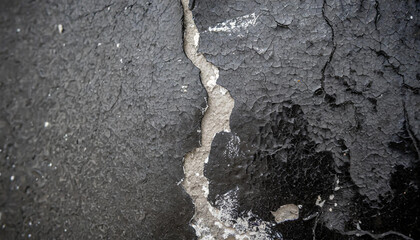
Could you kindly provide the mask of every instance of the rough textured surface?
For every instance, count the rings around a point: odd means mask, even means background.
[[[182,0],[184,11],[184,49],[188,57],[200,70],[200,77],[203,85],[207,92],[207,105],[201,125],[201,146],[188,153],[185,157],[184,164],[185,181],[182,182],[185,189],[192,199],[195,206],[195,213],[191,223],[195,230],[196,234],[199,238],[210,238],[215,236],[221,238],[225,229],[230,227],[225,225],[216,217],[222,213],[212,207],[207,200],[208,192],[208,182],[204,174],[204,165],[208,160],[212,142],[216,133],[224,131],[230,131],[229,120],[234,104],[235,103],[226,89],[216,84],[217,79],[219,76],[219,70],[205,59],[203,55],[197,52],[199,37],[198,31],[193,21],[191,12],[188,7],[188,0]],[[208,225],[210,221],[213,224],[219,223],[222,227],[209,229]]]
[[[182,159],[186,153],[199,146],[199,132],[206,93],[199,80],[199,72],[183,53],[182,5],[177,1],[61,1],[0,1],[0,239],[30,238],[41,239],[194,239],[194,229],[188,225],[194,211],[192,201],[179,183],[184,176]]]
[[[229,195],[235,198],[229,221],[252,214],[251,225],[259,225],[258,221],[273,223],[269,230],[272,238],[297,239],[349,239],[358,238],[415,239],[420,238],[419,219],[419,139],[420,135],[419,62],[419,7],[419,1],[252,1],[196,0],[190,5],[200,34],[199,51],[220,70],[218,83],[229,91],[236,102],[230,120],[231,133],[218,133],[214,139],[208,164],[205,168],[205,175],[210,181],[208,198],[214,207],[221,209],[226,207],[224,199]],[[300,206],[299,219],[276,224],[271,213],[287,203]]]
[[[420,239],[419,211],[420,67],[420,5],[419,1],[331,0],[285,1],[253,0],[182,0],[184,15],[180,1],[113,0],[83,1],[7,1],[0,1],[0,201],[0,239],[120,239]]]

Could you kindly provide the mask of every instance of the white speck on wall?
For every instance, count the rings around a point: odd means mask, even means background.
[[[49,163],[48,166],[51,167],[52,167],[52,163]]]
[[[199,173],[195,173],[196,176],[200,176],[200,174]]]
[[[207,157],[204,162],[207,163],[208,163],[209,157]]]
[[[207,31],[210,32],[237,32],[244,29],[248,28],[250,26],[254,26],[259,16],[258,14],[258,16],[254,13],[250,14],[249,14],[232,19],[227,20],[224,22],[216,24],[214,27],[209,27]]]
[[[50,123],[48,122],[44,122],[44,126],[45,128],[49,127]]]
[[[10,178],[10,181],[14,181],[15,177],[13,174]]]
[[[60,34],[63,32],[63,28],[62,24],[58,24],[58,30]]]
[[[334,191],[336,191],[340,190],[340,187],[338,186],[339,182],[339,179],[337,179],[336,184],[336,188],[335,186]]]
[[[185,85],[181,86],[181,91],[183,92],[187,92],[188,85]]]
[[[322,208],[325,202],[325,200],[322,200],[320,196],[318,196],[315,204],[320,207]]]
[[[16,31],[17,32],[19,33],[21,30],[20,28],[17,28]]]
[[[411,21],[413,18],[413,16],[410,16]]]
[[[101,46],[102,44],[103,43],[98,43],[97,46]]]
[[[120,62],[121,63],[123,63],[123,59],[121,57]]]
[[[184,178],[183,178],[178,182],[176,184],[179,186],[184,180]]]
[[[110,7],[108,7],[107,9],[109,12],[110,8]]]
[[[332,212],[333,211],[332,208],[329,208],[329,211]]]
[[[120,47],[120,43],[117,43],[116,46],[118,49]]]
[[[329,198],[331,200],[333,200],[335,196],[334,195],[330,195]]]

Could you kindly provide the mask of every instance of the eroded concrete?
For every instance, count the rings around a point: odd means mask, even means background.
[[[299,207],[294,204],[287,204],[282,206],[274,212],[271,212],[275,218],[276,223],[281,223],[287,221],[295,220],[299,218]]]
[[[230,238],[243,239],[248,239],[263,238],[267,237],[264,230],[267,227],[262,222],[254,231],[248,224],[249,221],[245,218],[235,218],[231,215],[236,205],[235,192],[227,192],[219,201],[222,207],[218,209],[211,206],[207,200],[208,194],[208,181],[204,174],[204,167],[208,160],[212,142],[215,135],[220,132],[230,132],[229,119],[234,105],[234,101],[226,89],[217,84],[217,80],[219,76],[219,70],[212,64],[208,62],[202,54],[197,51],[199,42],[199,33],[192,18],[192,14],[188,7],[188,0],[183,0],[184,12],[184,45],[185,51],[188,57],[200,70],[200,74],[201,80],[207,91],[208,95],[208,106],[202,121],[201,128],[201,147],[197,148],[185,156],[184,163],[185,180],[183,182],[184,187],[193,200],[195,207],[195,214],[191,224],[195,228],[197,236],[201,239],[226,239]]]
[[[215,225],[220,221],[215,215],[215,211],[207,201],[208,191],[208,182],[204,175],[204,166],[208,159],[212,141],[217,132],[230,131],[229,118],[234,105],[234,101],[227,90],[216,83],[219,76],[219,70],[212,64],[208,62],[203,55],[197,52],[199,41],[199,33],[193,21],[191,12],[188,8],[188,0],[182,0],[184,11],[184,49],[188,58],[192,61],[194,65],[200,69],[200,78],[207,92],[207,106],[201,125],[201,146],[186,155],[184,159],[184,167],[185,179],[182,183],[187,192],[191,197],[195,206],[195,214],[192,220],[192,225],[196,231],[196,235],[201,238],[210,239],[222,236],[224,229],[220,229]]]

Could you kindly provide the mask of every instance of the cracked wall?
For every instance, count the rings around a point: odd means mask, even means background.
[[[419,92],[419,1],[331,0],[287,1],[254,0],[110,1],[82,2],[61,0],[57,1],[0,1],[0,8],[0,235],[1,239],[89,238],[172,239],[420,239],[419,224]]]
[[[234,218],[253,214],[252,227],[262,221],[271,223],[269,231],[272,238],[296,239],[329,238],[345,239],[362,238],[416,239],[419,235],[417,215],[418,175],[409,174],[418,171],[418,116],[419,112],[418,85],[418,39],[418,3],[414,1],[399,2],[389,1],[211,1],[195,0],[191,7],[200,35],[199,51],[220,70],[219,84],[225,87],[236,101],[230,120],[231,133],[218,133],[214,139],[205,175],[210,181],[209,200],[214,207],[221,209],[220,198],[233,190],[238,201],[232,214]],[[278,223],[272,213],[289,204],[299,205],[299,219]],[[255,16],[248,23],[249,16]]]

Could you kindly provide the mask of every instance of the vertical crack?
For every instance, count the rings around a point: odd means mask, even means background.
[[[410,138],[411,138],[412,141],[417,153],[417,158],[420,159],[420,153],[419,142],[415,135],[411,129],[411,128],[408,115],[406,108],[406,106],[405,101],[402,101],[404,117],[405,121],[404,122],[406,123],[404,123]]]
[[[326,62],[321,71],[322,75],[321,80],[321,88],[325,94],[325,72],[327,67],[331,62],[336,49],[335,37],[335,33],[331,22],[329,18],[327,17],[325,13],[325,9],[328,4],[327,5],[326,0],[323,1],[322,11],[322,15],[328,26],[330,27],[332,36],[331,39],[333,46],[329,56],[329,58]]]
[[[182,0],[182,4],[184,9],[184,50],[187,56],[198,69],[199,67],[201,81],[207,92],[208,96],[207,103],[208,105],[201,123],[201,146],[188,153],[184,159],[184,169],[185,179],[182,184],[185,189],[192,199],[195,206],[195,214],[190,224],[195,228],[198,238],[206,237],[206,239],[211,239],[215,237],[220,240],[220,230],[214,224],[219,221],[212,213],[215,211],[207,200],[209,184],[207,179],[204,175],[204,166],[208,159],[213,139],[217,132],[230,131],[229,119],[234,105],[234,101],[227,90],[216,83],[219,75],[218,68],[206,60],[202,53],[198,53],[199,33],[192,17],[192,13],[189,8],[189,0]]]
[[[376,13],[374,21],[375,29],[376,30],[378,31],[378,23],[380,18],[380,14],[379,1],[377,0],[375,2],[374,8],[375,6]]]

